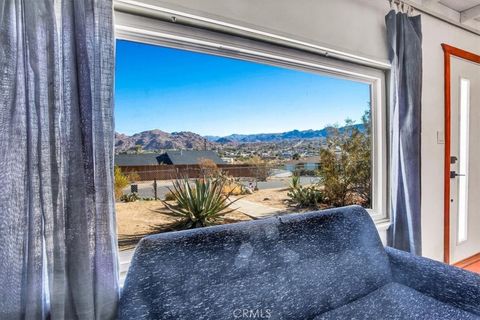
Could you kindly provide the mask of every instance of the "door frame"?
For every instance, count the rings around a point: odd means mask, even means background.
[[[444,78],[445,120],[444,134],[445,136],[445,147],[444,170],[444,262],[450,265],[450,259],[451,255],[450,248],[450,175],[451,166],[450,162],[451,152],[451,77],[451,56],[454,56],[480,64],[480,55],[479,55],[442,43],[442,47],[444,52]]]

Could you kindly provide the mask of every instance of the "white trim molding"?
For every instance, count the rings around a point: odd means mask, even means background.
[[[392,66],[387,62],[368,58],[335,49],[322,46],[292,38],[223,21],[205,17],[146,3],[135,0],[114,0],[114,5],[115,11],[159,19],[163,21],[213,30],[247,38],[255,39],[316,53],[359,64],[386,70]]]
[[[467,10],[461,12],[460,17],[461,24],[466,22],[474,19],[480,17],[480,5],[475,6]]]

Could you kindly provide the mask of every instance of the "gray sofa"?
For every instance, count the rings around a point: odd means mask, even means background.
[[[470,272],[383,246],[369,214],[362,207],[352,206],[343,208],[277,217],[249,222],[155,235],[144,238],[137,247],[125,283],[119,307],[119,319],[172,319],[176,320],[227,319],[417,319],[480,319],[480,276]]]

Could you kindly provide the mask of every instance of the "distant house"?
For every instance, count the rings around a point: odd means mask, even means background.
[[[227,164],[218,155],[215,151],[207,150],[208,151],[185,150],[178,151],[168,151],[162,154],[154,153],[132,154],[123,154],[115,155],[115,165],[121,167],[149,166],[154,165],[198,165],[201,160],[206,159],[212,160],[216,165]]]
[[[290,171],[292,172],[298,169],[302,169],[310,171],[316,170],[319,168],[320,158],[319,156],[314,156],[310,157],[304,158],[297,160],[291,160],[286,162],[285,165],[285,169]]]
[[[234,163],[234,158],[230,157],[223,157],[221,158],[225,163],[232,164]]]
[[[158,159],[160,164],[175,165],[198,165],[201,161],[206,159],[211,160],[217,165],[226,164],[218,155],[215,151],[208,150],[204,151],[188,150],[180,150],[178,151],[168,151],[160,155]]]

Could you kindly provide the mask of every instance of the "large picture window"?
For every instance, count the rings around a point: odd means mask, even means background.
[[[267,217],[355,204],[367,208],[376,221],[387,218],[385,207],[385,124],[383,111],[384,75],[381,71],[344,62],[339,63],[316,55],[250,41],[243,43],[227,36],[210,38],[196,29],[191,38],[185,37],[192,29],[181,29],[182,37],[171,33],[146,30],[150,23],[141,23],[142,27],[119,27],[116,53],[115,168],[116,207],[120,249],[131,249],[144,235],[259,219]]]

